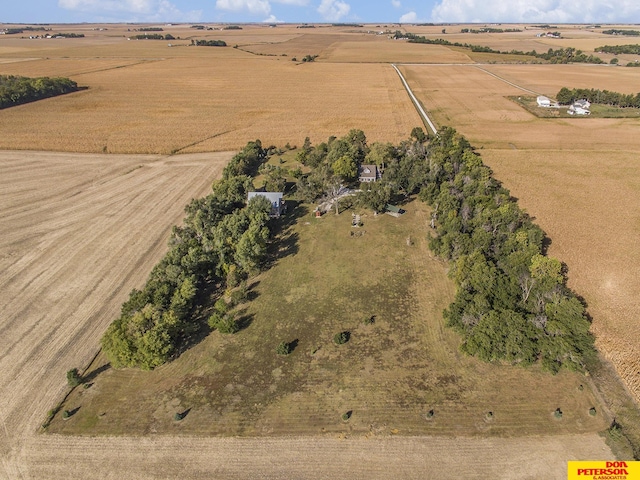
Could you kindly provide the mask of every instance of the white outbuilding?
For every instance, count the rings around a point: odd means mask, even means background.
[[[544,107],[548,108],[551,107],[551,101],[548,97],[540,95],[540,96],[537,97],[537,103],[539,107]]]

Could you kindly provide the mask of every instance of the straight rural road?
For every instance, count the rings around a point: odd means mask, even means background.
[[[402,82],[418,112],[423,119],[429,126],[434,134],[437,134],[437,129],[418,100],[417,99],[414,94],[403,75],[394,63],[392,67],[396,70]]]

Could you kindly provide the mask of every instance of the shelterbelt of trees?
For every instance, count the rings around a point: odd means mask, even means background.
[[[79,90],[77,83],[67,78],[59,77],[52,78],[44,77],[31,78],[27,77],[8,75],[0,75],[0,108],[5,108],[38,100],[68,93]]]
[[[447,324],[463,334],[462,351],[485,360],[504,360],[525,365],[540,361],[543,367],[555,373],[562,367],[582,369],[594,358],[595,350],[583,304],[567,287],[562,262],[544,255],[544,233],[518,205],[506,189],[499,184],[467,141],[452,129],[444,128],[432,144],[426,159],[426,182],[421,188],[420,197],[433,207],[433,217],[437,235],[429,243],[434,252],[451,262],[450,274],[458,286],[455,299],[445,312]]]
[[[120,317],[109,326],[101,341],[105,353],[114,367],[137,367],[143,369],[151,369],[165,363],[191,341],[194,335],[201,330],[203,321],[196,321],[195,311],[206,287],[218,285],[221,290],[236,283],[242,275],[256,270],[265,258],[270,234],[268,225],[271,203],[263,197],[256,197],[246,204],[247,192],[253,190],[252,176],[266,157],[266,151],[257,140],[248,144],[224,169],[222,179],[213,184],[212,193],[203,198],[193,200],[186,208],[186,215],[183,227],[174,227],[169,242],[169,251],[153,269],[144,287],[140,290],[134,289],[122,307]]]
[[[634,94],[625,94],[606,90],[590,89],[570,89],[563,86],[556,96],[558,103],[563,105],[567,105],[581,99],[587,99],[590,103],[624,107],[640,108],[640,93]]]
[[[143,290],[134,290],[122,308],[121,316],[109,327],[101,342],[104,350],[114,367],[154,368],[179,353],[201,327],[194,314],[208,285],[224,289],[236,284],[238,276],[257,271],[265,259],[270,238],[269,221],[270,202],[260,196],[245,204],[246,194],[252,187],[252,175],[260,169],[269,184],[284,185],[285,178],[296,177],[296,197],[309,203],[321,198],[347,203],[353,197],[341,198],[345,186],[361,187],[355,200],[362,206],[382,212],[389,202],[400,203],[416,197],[432,206],[430,247],[436,254],[450,262],[450,275],[457,285],[454,302],[443,312],[448,326],[462,334],[461,351],[488,361],[502,361],[522,365],[538,363],[554,374],[562,368],[579,369],[587,367],[596,354],[583,304],[567,287],[562,262],[544,255],[545,235],[496,179],[469,143],[452,128],[443,127],[432,140],[417,126],[409,139],[397,145],[378,143],[368,145],[364,131],[352,130],[342,138],[332,137],[314,147],[307,138],[295,158],[308,168],[291,171],[265,163],[268,155],[259,142],[251,142],[225,168],[222,180],[213,184],[213,193],[188,205],[184,226],[174,228],[169,245],[171,250],[153,270]],[[361,164],[376,164],[383,172],[381,180],[358,186],[358,170]],[[228,326],[223,319],[226,307],[208,324],[224,333]]]
[[[547,52],[540,53],[535,50],[526,52],[514,49],[509,51],[504,51],[496,50],[486,46],[470,44],[469,43],[451,42],[445,39],[430,39],[410,33],[404,33],[396,30],[394,38],[405,38],[411,43],[420,43],[460,47],[469,49],[473,52],[529,56],[548,61],[553,64],[582,63],[604,64],[605,62],[597,56],[585,54],[583,51],[571,47],[556,49],[549,48]]]
[[[598,52],[616,54],[614,55],[625,54],[633,54],[640,55],[640,44],[628,44],[624,45],[605,45],[594,49]]]
[[[463,336],[461,350],[487,361],[504,361],[524,365],[540,362],[544,368],[555,373],[561,368],[582,369],[596,353],[583,304],[567,287],[562,262],[544,255],[544,234],[496,179],[467,141],[452,129],[444,127],[430,142],[420,127],[413,130],[411,139],[396,145],[375,143],[369,146],[363,133],[354,129],[344,138],[332,139],[313,148],[307,141],[297,158],[313,170],[298,180],[298,192],[307,200],[330,196],[336,184],[353,182],[359,163],[375,164],[384,169],[381,181],[363,185],[357,201],[380,212],[388,202],[401,202],[414,194],[433,207],[431,224],[437,234],[430,239],[430,249],[450,262],[450,274],[457,286],[455,300],[444,312],[447,324]]]

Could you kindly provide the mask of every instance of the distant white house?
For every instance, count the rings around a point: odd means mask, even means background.
[[[585,99],[580,99],[582,100],[577,100],[572,104],[576,107],[579,107],[585,109],[589,109],[591,104],[590,103],[589,101]]]
[[[283,198],[283,192],[248,192],[248,196],[247,201],[249,201],[253,198],[257,196],[262,196],[266,198],[270,201],[272,206],[270,214],[271,217],[278,217],[286,212],[286,204]]]
[[[359,182],[364,183],[374,182],[381,178],[381,173],[376,165],[362,165],[359,167],[358,178]]]
[[[571,115],[590,115],[590,111],[587,109],[582,107],[575,104],[572,104],[568,109],[567,113]]]

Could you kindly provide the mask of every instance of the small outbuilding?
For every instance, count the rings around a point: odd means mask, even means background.
[[[279,217],[286,212],[286,204],[282,192],[248,192],[248,196],[247,201],[249,201],[253,198],[257,196],[262,196],[268,199],[272,206],[270,214],[270,217]]]
[[[395,217],[399,217],[405,213],[407,212],[403,209],[397,206],[389,204],[387,204],[385,208],[385,213]]]
[[[540,95],[540,96],[537,97],[537,103],[539,107],[547,107],[545,108],[551,107],[551,101],[548,97]]]

